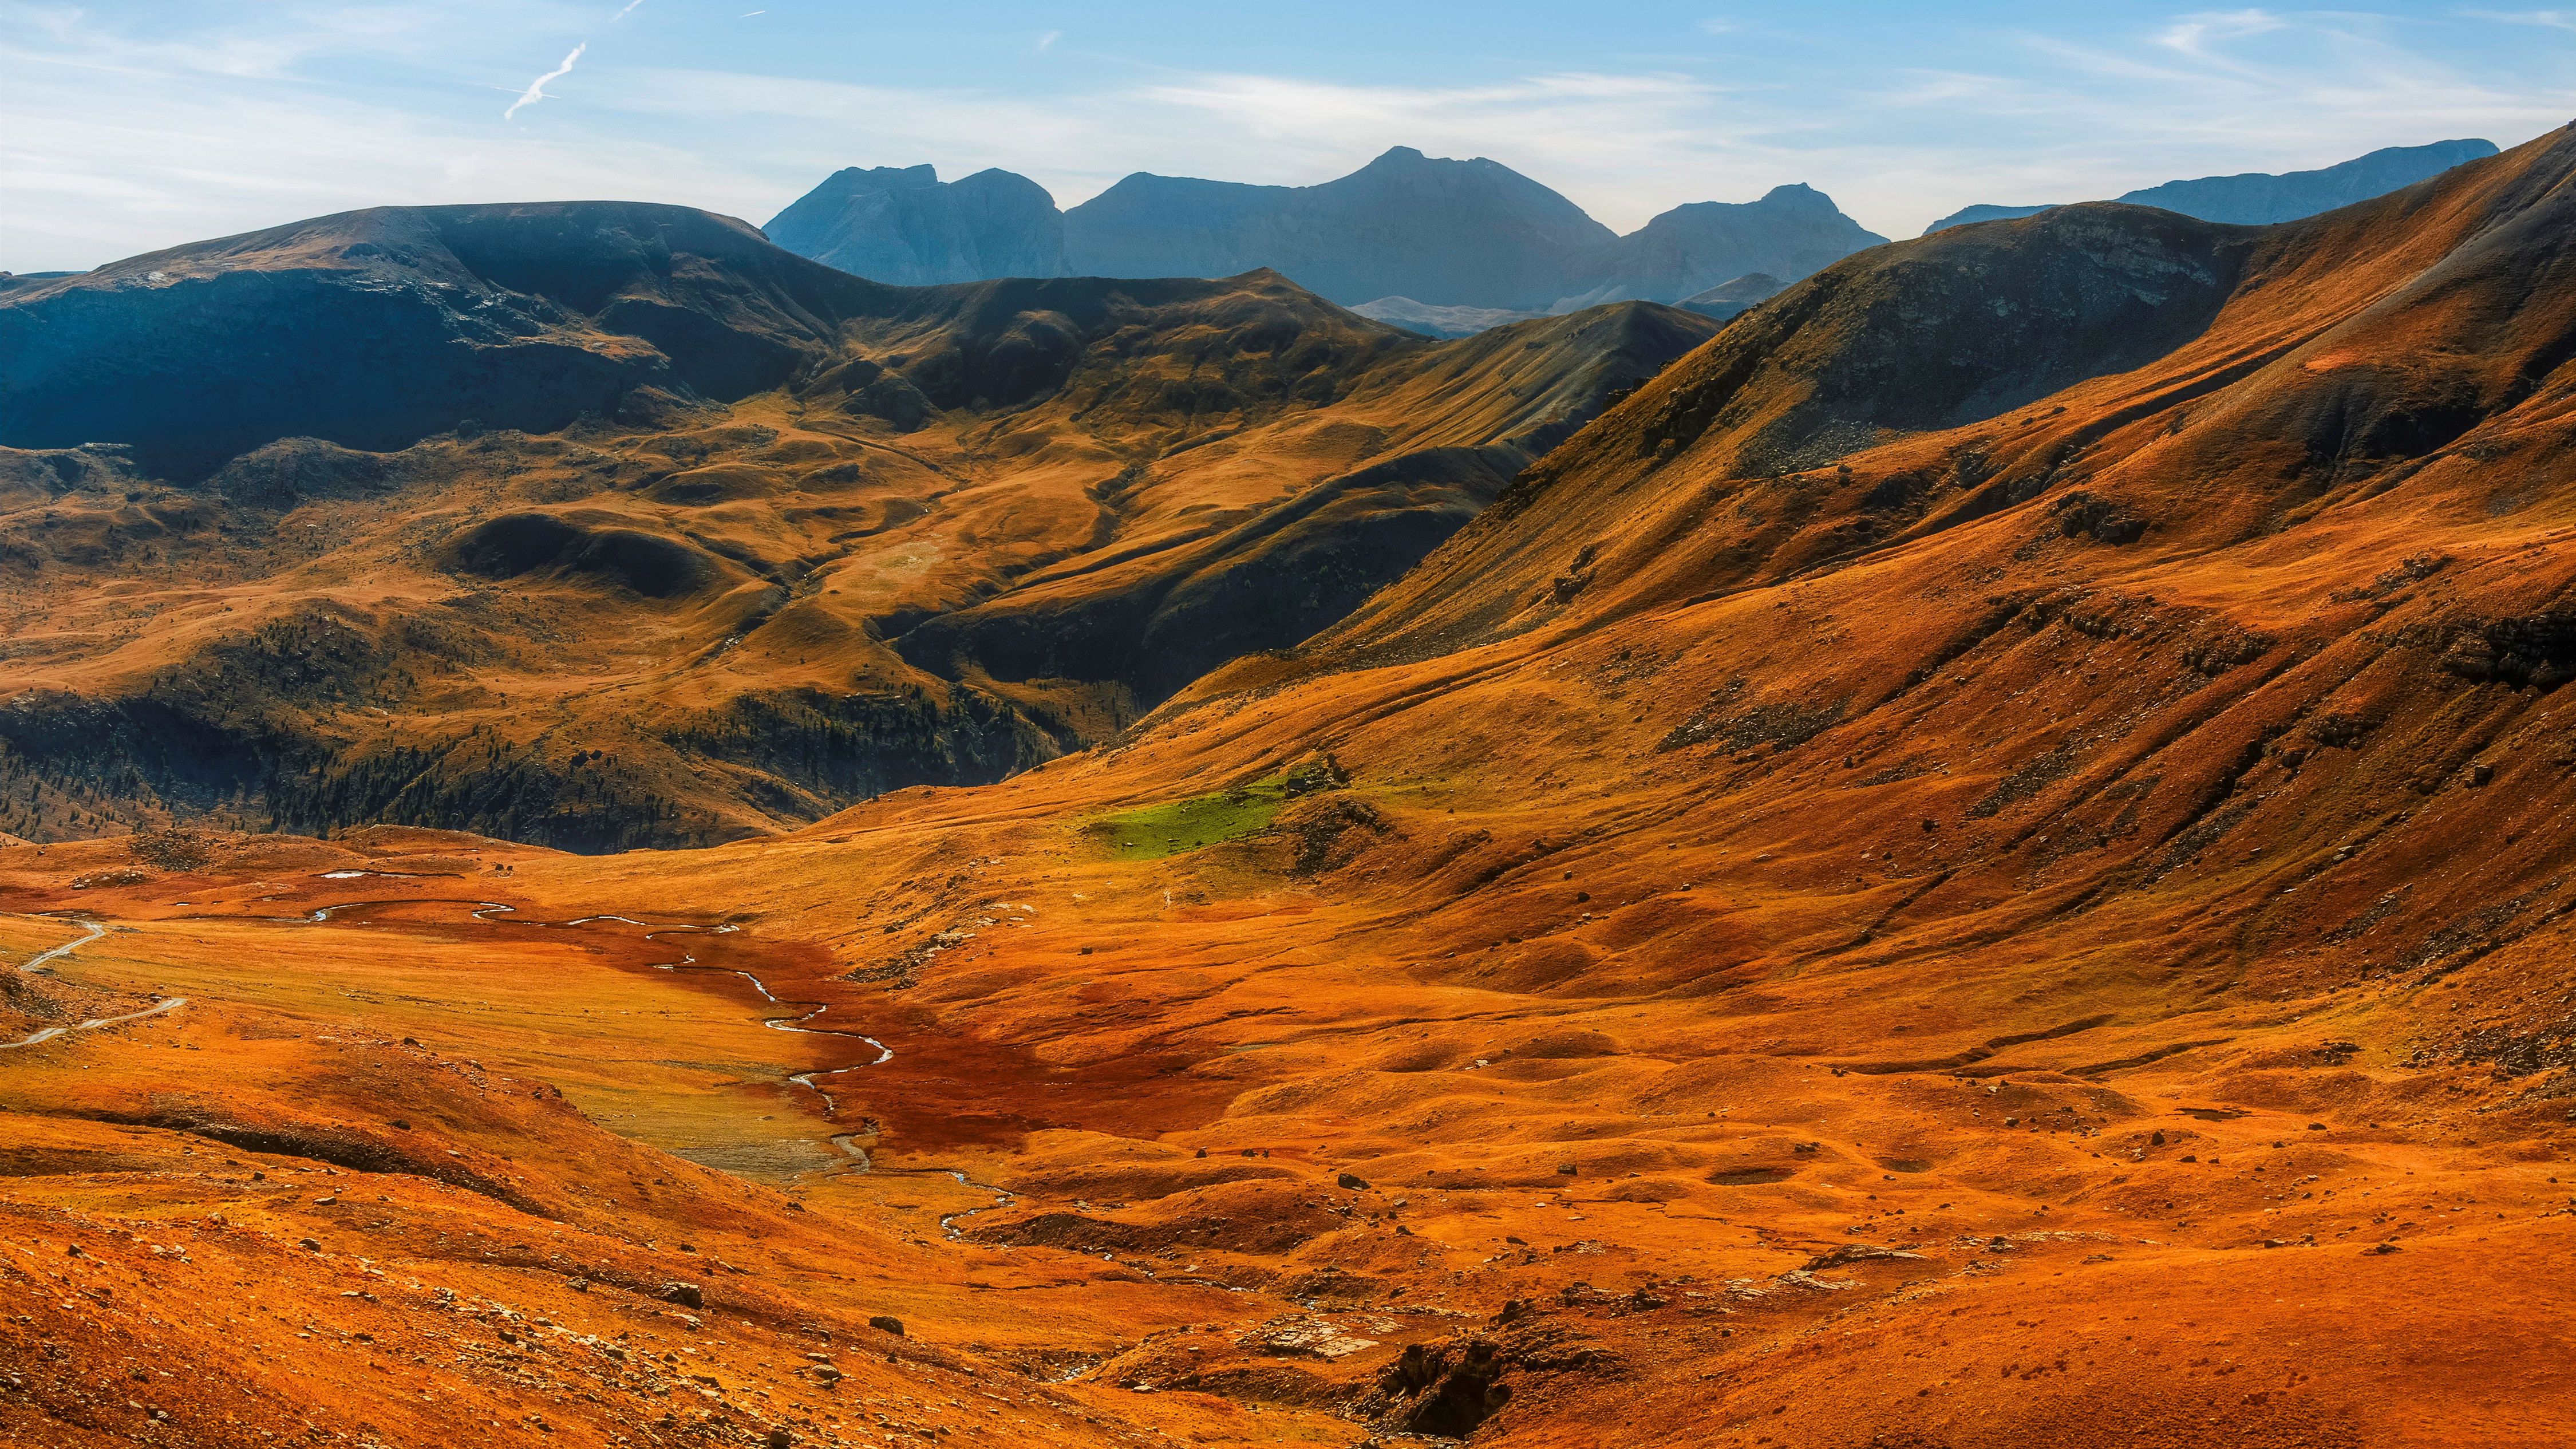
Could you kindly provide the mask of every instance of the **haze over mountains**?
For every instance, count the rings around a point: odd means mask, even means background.
[[[2384,148],[2327,168],[2279,174],[2253,173],[2173,181],[2123,194],[2116,201],[2171,210],[2206,221],[2260,225],[2299,219],[2379,196],[2425,179],[2464,162],[2498,154],[2492,141],[2465,138],[2409,147]],[[1973,204],[1926,226],[1924,235],[1960,224],[2033,215],[2057,204],[2032,205]]]
[[[878,280],[910,284],[974,280],[1002,275],[1227,276],[1266,266],[1333,301],[1357,308],[1391,299],[1420,306],[1547,314],[1623,299],[1673,302],[1754,272],[1792,281],[1885,239],[1861,228],[1810,187],[1787,184],[1750,203],[1701,202],[1675,207],[1622,238],[1563,196],[1491,160],[1435,158],[1398,146],[1349,176],[1311,187],[1265,186],[1138,173],[1061,214],[1035,182],[995,169],[943,184],[928,166],[838,172],[769,222],[766,234],[790,251]]]

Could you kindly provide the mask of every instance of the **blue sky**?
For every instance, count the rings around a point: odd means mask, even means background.
[[[872,0],[676,0],[28,4],[0,0],[0,269],[74,269],[168,245],[371,204],[613,197],[692,203],[762,222],[835,167],[934,162],[948,178],[996,165],[1033,176],[1070,206],[1133,170],[1303,185],[1347,172],[1392,144],[1496,159],[1560,190],[1623,232],[1682,201],[1748,199],[1789,180],[1816,184],[1873,230],[1905,236],[1963,203],[2087,199],[2183,176],[2320,166],[2381,146],[2480,135],[2508,147],[2576,117],[2576,10],[2412,4],[2329,11],[2106,3],[1476,4],[1304,0],[1295,6],[1156,3],[890,5]]]

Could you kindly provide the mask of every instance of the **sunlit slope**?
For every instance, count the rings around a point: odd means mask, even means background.
[[[2564,960],[2571,912],[2566,509],[2560,136],[2364,206],[2276,229],[2196,231],[2150,211],[2099,207],[1902,243],[1766,302],[1559,449],[1344,627],[1201,679],[1115,740],[988,786],[893,790],[789,836],[691,852],[485,857],[457,890],[561,921],[601,914],[726,926],[763,989],[584,955],[581,971],[413,920],[404,956],[460,965],[449,1004],[391,1001],[278,921],[280,972],[242,948],[281,882],[248,866],[184,870],[104,842],[0,858],[12,911],[85,910],[134,930],[212,1004],[60,1039],[18,1110],[57,1131],[164,1059],[132,1044],[235,1010],[329,1012],[395,1043],[430,1014],[490,1071],[599,1090],[528,1024],[614,997],[657,1113],[619,1153],[731,1144],[796,1156],[864,1142],[871,1170],[815,1180],[806,1211],[896,1285],[802,1289],[818,1323],[899,1285],[925,1323],[1059,1385],[997,1387],[1037,1436],[1084,1443],[1132,1425],[1288,1444],[1424,1433],[1506,1445],[2533,1445],[2576,1436],[2565,1375],[2576,1037]],[[1943,257],[2056,287],[2007,351],[1984,351]],[[812,1044],[756,1023],[809,1000],[892,1053],[800,1097]],[[98,1217],[139,1179],[38,1163],[13,1194]],[[907,1188],[946,1168],[1011,1196],[933,1237]],[[2142,261],[2209,274],[2116,330],[2155,345],[2104,359],[2084,319],[2133,316]],[[628,1198],[642,1168],[603,1146],[539,1163],[585,1195]],[[40,989],[133,994],[176,985],[103,954]],[[214,888],[241,917],[214,950],[161,923]],[[1847,424],[1864,445],[1781,463],[1777,449]],[[1102,1423],[1045,1420],[1046,1393],[1081,1395]],[[115,1283],[154,1317],[174,1321],[172,1290]],[[447,1392],[416,1366],[382,1380],[397,1397]],[[758,1224],[788,1265],[815,1261],[805,1238]],[[1918,373],[1931,414],[1871,368]],[[344,928],[389,960],[394,923]]]
[[[23,342],[0,373],[0,439],[52,448],[0,454],[0,551],[16,612],[0,690],[19,701],[0,727],[0,828],[61,840],[169,820],[314,830],[372,822],[461,827],[584,850],[723,839],[807,821],[897,783],[985,781],[1107,735],[1208,666],[1312,633],[1448,536],[1527,463],[1714,328],[1694,315],[1630,304],[1444,345],[1358,318],[1265,272],[1222,281],[1029,280],[916,289],[877,287],[777,250],[737,223],[676,207],[574,204],[372,210],[176,250],[10,293],[0,331]],[[1144,654],[1101,621],[1159,620]]]
[[[2451,486],[2520,505],[2541,497],[2524,486],[2564,402],[2548,381],[2567,358],[2570,328],[2565,184],[2576,146],[2563,131],[2374,201],[2275,228],[2223,227],[2150,210],[2101,203],[1951,231],[1844,261],[1754,310],[1542,467],[1495,513],[1317,645],[1318,654],[1429,629],[1515,630],[1799,576],[2038,502],[2059,535],[2158,554],[2246,545],[2296,524],[2385,518]]]

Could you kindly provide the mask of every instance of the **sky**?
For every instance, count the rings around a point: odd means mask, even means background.
[[[372,205],[617,197],[696,205],[761,223],[838,167],[933,163],[945,179],[996,166],[1031,176],[1069,207],[1134,171],[1301,185],[1347,174],[1390,146],[1493,159],[1555,188],[1622,233],[1681,202],[1750,200],[1787,181],[1816,185],[1871,230],[1904,237],[1964,204],[2090,200],[2181,177],[2319,167],[2380,147],[2479,136],[2509,147],[2576,118],[2576,10],[2405,3],[2336,11],[1960,0],[1943,3],[1348,3],[882,3],[878,0],[458,0],[29,4],[0,0],[0,271],[78,270],[171,245]]]

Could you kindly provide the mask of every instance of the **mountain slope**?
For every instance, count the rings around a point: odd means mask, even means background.
[[[1739,277],[1683,299],[1677,306],[1722,320],[1729,319],[1778,294],[1786,286],[1781,280],[1767,274],[1755,273]]]
[[[1221,281],[1029,280],[886,288],[793,256],[720,217],[607,203],[359,213],[171,252],[7,295],[0,333],[29,341],[0,374],[0,443],[41,445],[0,457],[0,566],[11,577],[12,639],[0,680],[0,830],[48,841],[170,820],[325,830],[374,821],[462,828],[588,850],[719,839],[806,821],[898,784],[989,780],[1105,736],[1229,650],[1285,647],[1412,563],[1545,447],[1707,334],[1698,318],[1558,324],[1509,348],[1441,345],[1355,317],[1267,272]],[[1036,680],[931,625],[1031,587],[1083,618],[1178,598],[1231,599],[1226,628],[1195,632],[1161,664],[1022,637],[1065,663]],[[1250,581],[1328,563],[1332,582],[1273,612]],[[1475,463],[1432,479],[1448,449]]]
[[[2498,154],[2493,143],[2478,139],[2443,141],[2420,146],[2385,148],[2326,168],[2281,174],[2253,173],[2173,181],[2124,193],[2116,201],[2174,211],[2203,220],[2236,224],[2267,224],[2300,219],[2398,190],[2465,162]],[[1924,234],[1967,223],[2033,215],[2048,206],[2011,206],[1975,204],[1929,224]]]
[[[885,297],[886,289],[775,249],[743,223],[686,208],[623,203],[371,209],[145,255],[0,296],[0,440],[44,449],[111,440],[135,444],[150,470],[196,474],[277,436],[310,436],[365,449],[397,448],[470,417],[490,427],[550,431],[584,417],[650,419],[681,398],[730,400],[775,387],[831,348],[835,326]]]
[[[0,1411],[14,1436],[195,1435],[202,1409],[287,1438],[315,1398],[82,1368],[223,1357],[262,1390],[280,1353],[308,1353],[336,1424],[394,1439],[452,1405],[536,1442],[986,1431],[1054,1443],[1381,1441],[1959,1449],[2509,1449],[2576,1439],[2565,1361],[2576,1023],[2564,958],[2576,907],[2576,491],[2576,129],[2356,207],[2256,231],[2107,203],[1895,245],[1832,267],[1750,311],[1550,453],[1420,565],[1316,641],[1226,665],[1097,747],[973,789],[909,789],[728,849],[574,858],[471,841],[111,839],[0,856],[0,945],[16,959],[75,945],[0,1005],[26,1024],[158,1015],[55,1037],[12,1060],[10,1264],[42,1287],[0,1331],[28,1364]],[[84,628],[137,628],[126,589],[91,602]],[[675,1165],[666,1146],[734,1164],[760,1187]],[[860,1325],[893,1307],[918,1337]]]
[[[1033,182],[1004,170],[990,169],[941,184],[932,166],[842,170],[772,219],[762,231],[780,247],[847,272],[896,285],[930,285],[1005,277],[1051,277],[1065,274],[1063,222],[1051,196]]]
[[[1482,510],[1513,478],[1599,409],[1607,395],[1650,376],[1710,335],[1708,323],[1670,309],[1631,304],[1496,328],[1371,378],[1341,401],[1327,427],[1337,432],[1362,416],[1382,421],[1368,464],[1318,481],[1285,505],[1251,516],[1219,515],[1107,556],[1088,555],[1032,572],[1000,598],[924,622],[899,640],[904,656],[925,667],[1002,680],[1117,680],[1149,707],[1227,659],[1293,644],[1340,618]],[[1222,469],[1308,453],[1318,419],[1248,430],[1194,449],[1196,467]],[[1105,501],[1120,513],[1157,511],[1169,489],[1156,468]]]
[[[1569,301],[1587,303],[1634,297],[1675,303],[1737,279],[1758,273],[1793,282],[1856,252],[1884,244],[1887,239],[1867,231],[1839,211],[1828,196],[1802,184],[1777,187],[1754,203],[1694,203],[1662,213],[1638,231],[1620,239],[1591,265],[1590,286]]]
[[[1565,295],[1561,281],[1586,251],[1612,241],[1613,235],[1564,197],[1488,159],[1438,160],[1397,146],[1351,175],[1308,188],[1259,186],[1140,174],[1130,177],[1066,213],[1067,255],[1072,272],[1102,275],[1224,275],[1267,266],[1330,298],[1349,305],[1397,294],[1428,304],[1538,309]]]
[[[2111,203],[2067,207],[1851,258],[1772,299],[1535,471],[1519,494],[1330,636],[1351,643],[1414,630],[1553,618],[1548,583],[1606,519],[1710,514],[1685,549],[1666,547],[1593,566],[1621,585],[1585,593],[1578,614],[1611,597],[1676,599],[1784,578],[2018,508],[2049,492],[2075,538],[2162,530],[2201,546],[2223,546],[2426,467],[2466,432],[2521,404],[2565,357],[2553,179],[2572,153],[2561,133],[2360,206],[2270,229],[2228,227]],[[1718,493],[1668,492],[1684,477]]]

